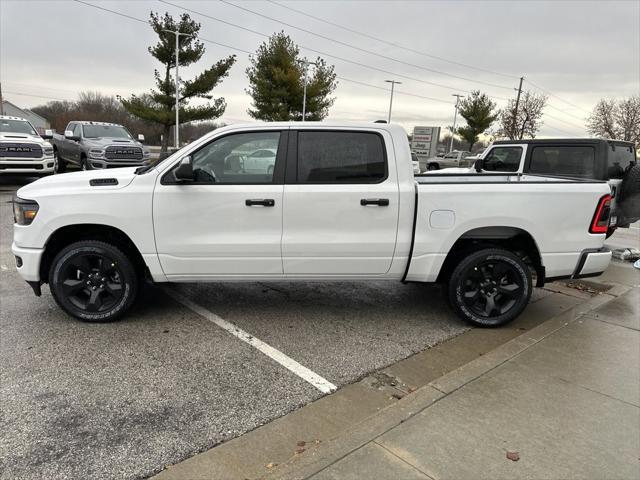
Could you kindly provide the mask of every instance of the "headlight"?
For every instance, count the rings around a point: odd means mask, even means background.
[[[89,154],[90,157],[93,158],[103,158],[103,151],[100,149],[90,149]]]
[[[47,156],[52,156],[54,152],[53,147],[44,147],[44,155]]]
[[[143,157],[148,157],[150,156],[150,152],[145,150],[143,152]]]
[[[14,221],[19,225],[28,225],[32,223],[36,216],[39,209],[38,203],[32,200],[25,200],[17,197],[13,199]]]

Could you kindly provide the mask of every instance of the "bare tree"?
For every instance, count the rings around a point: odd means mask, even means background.
[[[514,140],[520,140],[526,137],[534,138],[544,123],[542,121],[543,111],[547,102],[547,96],[542,94],[536,94],[530,91],[525,91],[521,95],[516,113],[516,99],[510,99],[506,108],[500,111],[500,127],[497,135]]]
[[[591,135],[612,139],[630,141],[638,145],[640,144],[640,96],[634,96],[618,101],[614,99],[601,99],[596,105],[592,113],[587,122],[587,129]]]

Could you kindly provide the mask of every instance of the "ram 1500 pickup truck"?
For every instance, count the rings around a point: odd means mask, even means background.
[[[0,174],[15,174],[41,176],[55,173],[57,165],[52,145],[44,139],[51,138],[50,134],[41,136],[29,121],[23,118],[10,116],[0,116]]]
[[[534,284],[540,286],[552,278],[573,278],[598,275],[607,268],[612,253],[603,247],[609,216],[610,189],[606,182],[530,175],[490,174],[433,175],[414,178],[406,133],[400,126],[383,124],[304,123],[239,124],[214,130],[157,164],[143,167],[73,173],[41,179],[18,190],[14,205],[15,220],[13,249],[18,271],[39,296],[42,283],[47,283],[56,301],[67,313],[85,321],[112,321],[129,310],[145,277],[155,282],[386,280],[409,282],[436,282],[444,284],[453,310],[476,326],[499,326],[515,318],[527,306]],[[245,171],[242,159],[261,149],[275,152],[274,169],[267,171]]]
[[[133,166],[140,166],[151,157],[149,151],[141,142],[145,140],[143,135],[138,135],[138,140],[134,140],[132,136],[125,127],[116,124],[84,121],[72,121],[66,126],[64,135],[54,134],[52,141],[58,163],[58,171],[64,172],[68,163],[74,164],[82,170],[100,169]]]

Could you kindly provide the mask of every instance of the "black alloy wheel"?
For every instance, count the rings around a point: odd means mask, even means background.
[[[66,247],[56,256],[51,267],[49,284],[53,295],[58,304],[69,314],[84,321],[95,322],[114,321],[133,305],[137,291],[138,279],[132,262],[115,246],[100,241],[81,241]]]
[[[506,250],[500,249],[485,249],[470,255],[461,261],[452,274],[449,286],[449,297],[453,307],[460,316],[477,326],[498,326],[506,324],[516,318],[526,306],[531,295],[532,288],[531,273],[527,265],[516,255]]]

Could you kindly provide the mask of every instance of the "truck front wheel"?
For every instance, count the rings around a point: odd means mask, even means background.
[[[81,320],[88,322],[108,322],[116,320],[130,309],[134,302],[138,291],[138,276],[133,262],[116,246],[100,241],[87,240],[74,243],[62,249],[53,260],[49,273],[49,284],[54,299],[65,312]]]
[[[57,149],[54,149],[54,174],[63,173],[65,173],[67,169],[67,165],[66,163],[60,156]]]
[[[496,248],[487,248],[471,254],[462,259],[453,272],[449,280],[448,295],[453,310],[461,317],[475,326],[486,327],[495,327],[504,325],[513,320],[522,312],[528,303],[532,292],[532,284],[531,273],[528,267],[518,256],[507,250]]]

